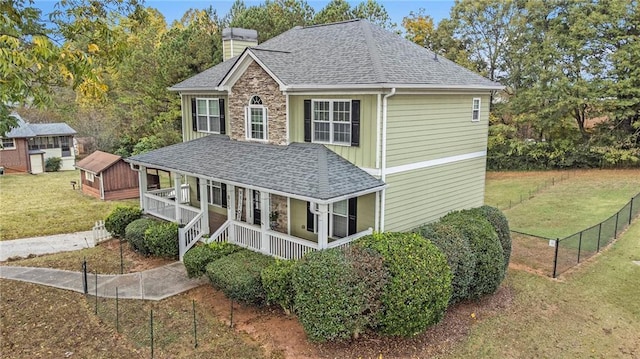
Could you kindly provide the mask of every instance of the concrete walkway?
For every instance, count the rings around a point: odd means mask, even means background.
[[[26,257],[32,254],[38,255],[77,250],[85,248],[90,248],[95,246],[92,231],[79,232],[72,233],[20,239],[12,240],[0,241],[0,261],[5,261],[9,258],[16,257]]]
[[[188,279],[184,266],[180,261],[171,264],[137,273],[118,275],[97,275],[97,293],[98,297],[114,298],[118,287],[118,298],[129,299],[161,300],[207,283],[206,279]],[[33,283],[84,293],[82,273],[55,269],[27,267],[0,266],[0,278]],[[88,272],[88,293],[93,296],[96,292],[96,275]]]

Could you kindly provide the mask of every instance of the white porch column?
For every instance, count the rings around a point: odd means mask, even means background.
[[[201,230],[202,234],[210,234],[209,226],[208,203],[207,179],[200,178],[199,181],[200,203],[200,209],[202,214],[202,218],[201,222],[202,228]]]
[[[172,173],[174,178],[174,187],[175,197],[174,201],[175,205],[175,218],[177,223],[180,224],[182,220],[181,215],[180,202],[181,204],[181,175],[178,173],[173,172],[175,173]]]
[[[235,226],[233,222],[236,220],[236,195],[235,186],[227,184],[227,219],[230,223],[228,230],[228,240],[231,244],[235,242]]]
[[[147,168],[143,166],[140,166],[139,169],[138,173],[139,179],[139,193],[140,207],[144,213],[145,211],[146,213],[146,199],[145,195],[147,191]]]
[[[269,237],[267,231],[269,230],[270,224],[269,215],[270,217],[270,194],[265,191],[260,191],[261,219],[260,217],[261,227],[261,233],[262,237],[261,250],[263,253],[269,255],[270,253]]]
[[[317,236],[318,234],[318,249],[326,249],[328,245],[328,225],[329,221],[328,214],[328,204],[319,204],[318,207]]]

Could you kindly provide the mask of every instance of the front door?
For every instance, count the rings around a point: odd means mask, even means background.
[[[255,190],[253,190],[253,220],[253,224],[260,225],[261,225],[261,209],[260,196],[260,192]]]

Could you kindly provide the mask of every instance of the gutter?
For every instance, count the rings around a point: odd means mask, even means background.
[[[387,152],[387,133],[388,111],[388,99],[396,94],[396,87],[392,88],[390,93],[386,94],[383,98],[382,105],[382,129],[381,152],[381,179],[386,185]],[[386,186],[382,191],[380,203],[380,232],[384,232],[385,226],[385,217],[386,195]]]

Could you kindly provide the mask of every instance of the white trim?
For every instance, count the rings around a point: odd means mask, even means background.
[[[341,89],[392,89],[396,88],[419,89],[432,89],[455,90],[459,89],[466,90],[503,90],[506,86],[498,85],[493,86],[487,85],[453,85],[431,84],[418,84],[386,83],[377,85],[363,84],[324,85],[306,84],[300,84],[285,86],[285,90],[289,91],[304,90]]]
[[[322,98],[320,99],[311,99],[311,143],[351,147],[352,139],[351,129],[352,131],[353,99],[326,99]],[[349,142],[334,142],[334,125],[336,122],[333,115],[334,111],[334,104],[337,102],[348,102],[349,104],[348,122],[349,126]],[[315,127],[314,104],[318,102],[328,102],[329,106],[328,111],[329,117],[328,121],[321,121],[319,122],[329,123],[329,141],[319,141],[315,139]],[[347,124],[347,122],[337,122],[340,124]]]
[[[375,167],[376,169],[380,168],[380,164],[381,154],[380,152],[381,148],[381,114],[382,108],[381,99],[382,95],[377,93],[376,116],[376,154]]]
[[[376,192],[375,197],[374,219],[374,229],[377,233],[379,231],[380,221],[380,192]]]
[[[481,151],[459,155],[440,158],[432,160],[425,161],[407,164],[388,168],[386,171],[387,174],[395,174],[404,172],[447,164],[477,158],[486,157],[488,151],[484,150],[485,151]]]
[[[12,141],[12,146],[8,147],[0,146],[0,150],[15,150],[17,147],[16,143],[15,138],[1,138],[2,142],[10,140]],[[29,147],[28,143],[27,142],[27,147]]]
[[[388,99],[396,94],[396,89],[397,88],[393,87],[390,92],[383,97],[382,110],[382,134],[381,161],[381,173],[380,177],[382,181],[386,183],[387,144],[387,133],[388,111]],[[380,232],[383,232],[385,228],[386,196],[386,187],[382,190],[381,197],[381,201],[380,205],[381,209],[380,214]]]
[[[289,100],[290,100],[288,92],[284,92],[286,103],[285,118],[286,124],[285,122],[286,128],[286,138],[285,145],[289,145],[290,143],[290,128],[289,119],[290,121],[289,110],[290,109]]]
[[[471,121],[474,122],[480,122],[481,112],[481,98],[473,98],[472,101],[472,112]],[[474,119],[474,113],[475,111],[479,112],[478,113],[477,119]],[[478,103],[478,107],[476,111],[476,108],[475,107],[476,99]]]
[[[363,168],[361,167],[360,169],[373,176],[377,177],[381,177],[381,169],[377,168]]]
[[[251,102],[256,96],[262,103],[262,99],[257,95],[253,95],[250,100],[250,104],[245,107],[245,139],[249,141],[268,142],[269,138],[268,129],[268,111],[267,107],[262,104],[251,104]],[[262,114],[263,138],[254,138],[251,136],[252,132],[252,121],[251,110],[254,109],[262,109]]]
[[[247,57],[251,57],[272,79],[276,81],[279,86],[281,91],[285,91],[287,87],[277,76],[254,55],[250,48],[246,48],[244,52],[228,72],[222,80],[219,85],[216,89],[220,89],[231,88],[240,77],[244,73],[251,63],[246,61]],[[235,73],[239,71],[238,75]]]
[[[195,112],[196,118],[191,120],[196,122],[196,127],[197,131],[194,132],[198,133],[219,134],[221,129],[220,122],[221,113],[220,104],[220,98],[216,97],[207,98],[197,97],[193,97],[196,102],[196,110]],[[210,117],[216,117],[209,114],[210,109],[209,104],[210,101],[217,101],[218,111],[217,119],[219,131],[210,131],[211,123]],[[207,129],[209,129],[205,131],[200,129],[199,115],[198,108],[199,110],[198,101],[206,101],[206,105]]]
[[[290,197],[286,197],[287,199],[287,234],[290,235],[291,235],[291,199]]]

